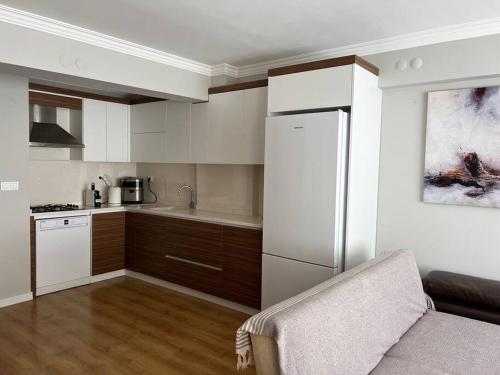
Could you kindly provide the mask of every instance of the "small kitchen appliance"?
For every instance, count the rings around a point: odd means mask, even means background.
[[[143,203],[143,179],[134,177],[125,177],[120,179],[121,193],[121,199],[122,203],[129,204],[139,204]]]
[[[101,207],[102,201],[100,193],[100,191],[95,189],[95,183],[91,183],[91,187],[89,191],[89,189],[85,190],[85,205],[88,207]]]
[[[113,205],[120,205],[121,203],[121,195],[122,189],[119,187],[110,187],[109,189],[108,200],[108,204]]]

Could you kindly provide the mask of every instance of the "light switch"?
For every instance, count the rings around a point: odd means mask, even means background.
[[[15,191],[19,190],[19,182],[17,181],[2,181],[1,183],[0,190],[3,191]]]

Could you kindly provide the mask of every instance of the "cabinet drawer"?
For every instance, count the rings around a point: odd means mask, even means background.
[[[221,297],[223,297],[222,280],[222,270],[209,268],[176,260],[174,259],[164,258],[165,269],[164,273],[160,278],[183,286]]]
[[[268,110],[270,113],[292,111],[349,106],[351,105],[351,93],[353,64],[335,67],[308,71],[297,73],[269,77]]]
[[[165,218],[165,255],[175,258],[198,263],[212,267],[222,268],[222,226],[214,224],[198,222],[179,219]]]

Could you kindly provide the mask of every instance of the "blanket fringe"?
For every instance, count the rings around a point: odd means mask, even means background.
[[[244,346],[246,347],[236,349],[236,353],[238,357],[237,364],[237,370],[243,370],[250,366],[254,364],[253,355],[251,348],[251,346]]]

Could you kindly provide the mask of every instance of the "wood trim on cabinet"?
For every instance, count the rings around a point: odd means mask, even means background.
[[[77,90],[68,89],[55,87],[39,84],[33,83],[29,83],[29,89],[34,90],[53,93],[64,95],[74,96],[80,98],[84,98],[104,101],[117,103],[124,104],[129,104],[129,99],[125,98],[121,98],[104,95],[85,92]]]
[[[113,96],[92,93],[84,92],[84,91],[55,87],[33,83],[29,83],[30,96],[33,93],[45,95],[50,95],[44,93],[49,93],[72,96],[76,98],[72,98],[64,96],[58,96],[61,100],[66,99],[81,100],[81,98],[91,99],[122,104],[131,105],[167,100],[167,99],[144,96],[141,96],[129,98],[111,97]],[[43,103],[34,103],[37,104],[45,104]],[[64,107],[62,104],[58,106]],[[45,105],[52,105],[50,103]],[[66,108],[72,108],[71,106]]]
[[[150,97],[142,97],[140,98],[133,98],[129,100],[129,104],[132,105],[142,104],[161,101],[166,101],[167,99],[158,98]]]
[[[33,217],[31,215],[30,220],[30,247],[31,269],[31,290],[34,294],[33,293],[34,297],[36,293],[34,293],[36,289],[36,230],[35,221]]]
[[[262,80],[252,81],[233,84],[222,86],[212,87],[208,89],[208,94],[215,94],[227,92],[234,91],[249,89],[268,86],[268,79],[264,79]]]
[[[62,96],[54,95],[39,92],[29,91],[29,104],[36,104],[54,107],[60,107],[72,109],[81,110],[82,108],[82,101],[81,99]]]
[[[334,67],[353,64],[356,64],[364,68],[374,74],[378,76],[379,70],[377,67],[357,55],[350,55],[348,56],[340,57],[299,64],[271,69],[268,70],[268,77],[290,74]]]

